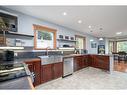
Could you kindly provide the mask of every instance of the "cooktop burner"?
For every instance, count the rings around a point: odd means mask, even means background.
[[[26,76],[28,76],[27,71],[26,73],[25,65],[21,63],[17,64],[0,64],[0,82],[6,81],[9,80],[18,78]]]

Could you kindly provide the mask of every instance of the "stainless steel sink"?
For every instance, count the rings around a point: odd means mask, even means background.
[[[42,65],[55,63],[62,62],[63,61],[63,57],[62,56],[54,55],[50,55],[48,56],[39,56],[41,59],[41,63]]]

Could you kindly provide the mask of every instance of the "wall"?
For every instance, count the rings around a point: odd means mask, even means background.
[[[97,53],[97,48],[91,48],[90,41],[90,39],[93,39],[98,45],[98,39],[92,36],[87,34],[81,33],[78,31],[73,30],[59,25],[53,24],[55,23],[48,22],[44,20],[40,20],[40,19],[29,16],[15,11],[9,9],[3,8],[5,7],[0,7],[1,10],[8,11],[10,13],[14,14],[18,16],[18,33],[30,35],[34,35],[34,32],[32,26],[34,24],[40,25],[47,26],[51,28],[57,29],[57,38],[59,34],[65,35],[72,36],[72,37],[76,35],[82,35],[80,36],[84,35],[86,38],[86,49],[87,49],[89,53]],[[33,43],[33,41],[32,39],[30,43]],[[58,47],[58,44],[57,45]]]

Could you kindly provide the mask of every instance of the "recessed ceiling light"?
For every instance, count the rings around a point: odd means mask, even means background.
[[[88,27],[89,28],[91,28],[90,24]]]
[[[78,20],[79,25],[81,22],[82,24],[82,20]]]
[[[100,28],[100,30],[103,30],[103,28]]]
[[[103,40],[103,38],[99,38],[99,40]]]
[[[95,41],[92,39],[90,39],[90,42]]]
[[[118,32],[115,34],[119,35],[123,33],[122,32]]]
[[[68,14],[65,12],[61,13],[65,16]]]

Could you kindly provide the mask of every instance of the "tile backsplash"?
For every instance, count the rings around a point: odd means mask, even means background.
[[[47,55],[47,52],[45,51],[29,51],[25,50],[24,52],[24,50],[20,50],[20,51],[15,50],[14,53],[15,59],[26,58],[37,58],[39,56],[43,56]],[[73,51],[48,51],[48,55],[65,55],[72,54],[75,52]],[[0,54],[0,60],[2,60],[3,56],[3,51],[1,51]]]
[[[14,52],[17,53],[17,57],[16,55],[15,58],[35,58],[39,56],[44,56],[48,53],[45,51],[41,51],[43,52]],[[61,51],[50,51],[49,50],[48,55],[61,55],[62,54]]]

